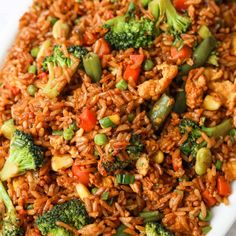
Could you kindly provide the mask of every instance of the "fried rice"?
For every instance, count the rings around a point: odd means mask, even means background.
[[[15,128],[32,135],[35,144],[45,148],[43,165],[35,171],[27,171],[20,175],[6,180],[4,184],[15,208],[26,236],[38,236],[42,235],[35,222],[37,218],[57,205],[75,198],[82,200],[91,219],[91,223],[79,229],[73,227],[63,222],[58,222],[59,226],[64,228],[76,235],[115,235],[120,225],[124,225],[124,232],[128,235],[145,235],[145,223],[140,213],[146,211],[158,211],[163,215],[159,222],[174,235],[205,235],[204,228],[209,226],[210,222],[200,218],[200,212],[205,219],[212,206],[222,204],[229,204],[227,198],[231,192],[225,193],[220,190],[219,176],[223,178],[228,187],[236,177],[236,142],[234,129],[236,125],[236,93],[235,80],[236,58],[236,38],[235,29],[236,4],[231,2],[210,0],[185,0],[186,10],[179,12],[188,16],[191,20],[191,25],[186,32],[179,35],[181,44],[192,52],[187,58],[173,57],[173,48],[176,38],[168,31],[166,22],[157,23],[162,33],[156,34],[150,47],[129,48],[118,51],[106,42],[106,50],[102,49],[104,37],[108,30],[103,24],[108,20],[125,14],[131,1],[90,0],[34,0],[32,5],[20,20],[18,34],[0,71],[0,126],[10,119],[14,120]],[[98,54],[102,69],[101,79],[94,83],[92,76],[85,72],[84,66],[77,66],[74,74],[68,69],[62,77],[63,85],[58,96],[48,97],[42,92],[49,79],[49,71],[42,68],[43,59],[52,54],[54,45],[60,45],[65,55],[69,55],[68,46],[78,45]],[[199,175],[195,170],[196,155],[184,153],[181,147],[188,140],[191,130],[183,134],[180,130],[180,122],[185,119],[191,120],[200,127],[213,127],[228,119],[232,125],[231,131],[219,137],[209,136],[204,130],[198,138],[198,143],[204,142],[206,147],[211,151],[211,161],[204,173]],[[192,53],[201,39],[198,32],[203,25],[209,28],[217,43],[214,53],[217,58],[217,64],[206,63],[202,66],[193,69],[179,79],[179,68],[185,63],[191,66],[195,63]],[[157,129],[150,115],[150,111],[163,94],[167,94],[174,102],[176,92],[182,90],[186,93],[186,109],[181,112],[171,111],[163,124]],[[127,66],[132,65],[132,55],[141,55],[145,60],[150,59],[154,66],[149,70],[144,69],[144,62],[131,66],[132,71],[139,67],[138,81],[128,80],[126,89],[120,89],[117,83],[123,79]],[[0,139],[0,169],[9,156],[10,141],[2,131]],[[113,164],[118,157],[123,162],[129,160],[128,168],[112,170],[105,169],[103,163],[110,160]],[[153,21],[150,9],[144,8],[139,1],[134,1],[136,8],[136,17],[145,17]],[[94,115],[95,122],[90,129],[82,124],[85,110]],[[41,47],[49,39],[51,44],[40,58],[32,55],[32,49]],[[64,32],[55,35],[54,27],[57,21],[64,22],[69,29],[65,38]],[[127,184],[117,182],[118,174],[126,174],[134,177],[134,181]],[[140,151],[133,153],[129,148],[134,137],[139,137]],[[67,139],[63,133],[74,123],[76,127],[71,138]],[[210,109],[207,105],[207,95],[219,105],[216,109]],[[101,126],[101,120],[106,117],[110,117],[114,124],[110,126]],[[100,145],[95,138],[99,134],[104,134],[107,140]],[[78,184],[82,184],[86,191],[85,198],[78,189]],[[28,92],[31,84],[37,89],[33,96]],[[1,221],[4,217],[5,206],[1,203]],[[62,158],[60,167],[56,168],[58,159]],[[28,67],[33,65],[36,71],[31,72]],[[82,59],[73,59],[79,64]],[[60,73],[60,69],[56,68],[55,73]],[[86,177],[81,177],[81,173],[86,173]],[[221,163],[220,168],[215,163]]]

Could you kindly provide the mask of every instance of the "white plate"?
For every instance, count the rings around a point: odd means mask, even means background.
[[[3,61],[8,49],[10,48],[11,43],[14,39],[17,32],[18,22],[19,18],[27,9],[30,5],[32,0],[1,0],[0,13],[0,64]],[[233,193],[229,199],[230,205],[226,206],[222,204],[220,206],[213,208],[213,218],[211,222],[212,229],[208,236],[225,236],[235,220],[236,220],[236,181],[233,185]],[[231,234],[227,236],[233,236],[232,232]]]

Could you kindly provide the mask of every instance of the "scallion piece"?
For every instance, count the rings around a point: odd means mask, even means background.
[[[208,210],[207,209],[207,214],[205,218],[203,216],[201,211],[199,215],[200,216],[198,216],[201,221],[205,221],[206,222],[211,220],[212,218],[212,213]]]
[[[63,135],[63,130],[54,130],[53,132],[52,130],[52,135],[56,135],[61,136]]]
[[[108,200],[109,196],[109,192],[103,192],[101,196],[101,199],[105,201]]]
[[[141,212],[139,215],[142,219],[143,217],[144,223],[155,221],[161,220],[160,219],[162,218],[162,214],[158,211],[143,211],[145,212]]]
[[[123,184],[127,185],[129,184],[133,184],[135,180],[135,177],[133,175],[125,174],[117,174],[116,177],[116,182],[119,184]]]
[[[123,79],[121,80],[116,84],[116,88],[118,88],[120,90],[125,90],[129,87],[128,86],[127,82]]]
[[[99,120],[99,122],[102,128],[106,128],[113,127],[114,129],[115,125],[111,120],[109,117],[104,117],[103,119]]]
[[[218,160],[217,160],[215,164],[215,166],[217,170],[221,170],[222,165],[222,161]]]

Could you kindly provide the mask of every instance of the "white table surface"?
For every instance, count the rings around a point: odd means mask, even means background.
[[[15,30],[15,20],[12,22],[11,18],[15,19],[18,18],[25,12],[25,6],[30,4],[32,0],[0,0],[0,38],[2,37],[6,37],[10,40],[12,40],[11,35],[9,38],[9,32],[10,30],[14,36]],[[225,236],[236,236],[236,223],[234,223],[230,230]],[[6,53],[4,48],[0,46],[0,59],[2,55]],[[234,203],[230,203],[232,204],[236,204],[235,201]],[[222,215],[223,219],[224,218],[226,217]],[[219,235],[214,235],[217,236]]]

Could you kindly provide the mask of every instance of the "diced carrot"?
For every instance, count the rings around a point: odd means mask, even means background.
[[[217,186],[218,194],[221,196],[226,197],[230,195],[231,193],[231,187],[229,183],[223,176],[219,176],[217,179]]]
[[[142,65],[144,59],[144,55],[142,54],[133,54],[135,55],[130,55],[130,58],[133,62],[136,67],[137,65],[137,67]]]
[[[38,80],[39,79],[42,79],[47,76],[47,73],[43,72],[37,75]]]
[[[93,112],[86,108],[82,113],[79,118],[80,118],[80,128],[82,128],[86,131],[91,131],[95,127],[97,120],[95,115],[94,112]]]
[[[215,205],[217,201],[216,200],[208,190],[206,190],[202,193],[203,199],[209,208],[210,207],[211,207]]]
[[[135,83],[137,83],[139,76],[139,75],[141,71],[141,66],[144,59],[144,55],[142,54],[133,54],[135,55],[130,55],[130,59],[132,60],[133,64],[131,64],[127,65],[126,69],[124,73],[124,79],[129,82],[130,80]]]
[[[79,182],[87,186],[89,183],[89,176],[90,172],[85,170],[82,170],[80,166],[75,164],[75,162],[72,166],[72,172],[74,176],[76,176]]]
[[[186,3],[186,0],[173,0],[173,3],[177,11],[183,11],[187,10],[188,7]]]
[[[97,40],[94,45],[94,51],[97,55],[98,54],[99,57],[102,57],[104,55],[110,54],[110,48],[108,44],[105,39],[101,38]]]
[[[187,58],[190,58],[192,54],[192,49],[185,45],[186,46],[183,46],[179,51],[176,47],[172,46],[171,49],[171,58],[174,60],[180,59],[183,60]]]
[[[9,85],[10,84],[5,84],[5,88],[11,91],[11,93],[15,96],[16,96],[20,93],[20,89],[18,87]]]
[[[91,33],[85,32],[83,36],[84,42],[86,45],[90,45],[94,43],[96,39],[96,35]]]

